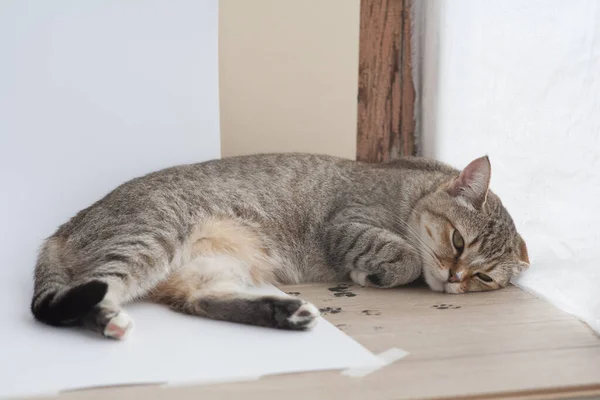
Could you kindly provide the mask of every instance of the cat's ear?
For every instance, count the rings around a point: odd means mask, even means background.
[[[451,182],[448,192],[453,196],[463,198],[477,209],[481,209],[486,201],[491,175],[491,165],[488,157],[484,156],[474,160],[470,163],[461,171],[460,175]]]
[[[518,256],[516,260],[511,264],[513,276],[518,276],[522,272],[529,268],[530,264],[527,247],[522,237],[518,234]]]
[[[528,267],[530,263],[526,244],[523,238],[519,235],[518,236],[518,241],[519,257],[519,261],[524,262]]]
[[[530,265],[528,263],[521,261],[517,261],[511,264],[512,272],[512,276],[516,276],[515,277],[519,275],[524,271],[528,269]]]

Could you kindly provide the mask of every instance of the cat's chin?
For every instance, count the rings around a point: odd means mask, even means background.
[[[444,292],[445,290],[445,283],[437,280],[433,280],[431,281],[427,281],[427,283],[431,290],[438,292]]]
[[[453,294],[458,294],[465,293],[465,289],[462,283],[460,282],[454,283],[448,282],[444,284],[444,290],[446,293]]]
[[[440,279],[441,278],[436,276],[429,268],[424,268],[423,273],[426,282],[430,289],[437,292],[445,292],[445,286],[448,280],[448,277],[444,280]],[[446,270],[446,276],[448,273]]]

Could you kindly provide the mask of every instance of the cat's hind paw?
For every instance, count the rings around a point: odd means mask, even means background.
[[[316,324],[320,313],[317,307],[310,303],[302,301],[301,305],[292,315],[288,317],[287,321],[290,329],[305,330],[312,329]]]
[[[276,328],[294,330],[307,330],[313,328],[316,324],[320,313],[317,307],[305,301],[298,299],[274,299],[271,306],[273,307],[274,323]]]
[[[116,315],[109,320],[102,334],[106,337],[119,340],[123,340],[130,334],[133,329],[133,320],[123,311],[119,311]]]

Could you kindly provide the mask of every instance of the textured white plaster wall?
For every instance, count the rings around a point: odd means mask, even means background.
[[[424,153],[461,167],[473,158],[488,153],[492,163],[492,189],[501,197],[529,245],[532,267],[517,283],[586,320],[591,326],[600,332],[600,16],[600,2],[591,0],[527,0],[480,1],[476,0],[427,0],[424,31],[423,108]]]

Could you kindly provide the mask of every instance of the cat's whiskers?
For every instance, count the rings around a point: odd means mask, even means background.
[[[443,268],[442,264],[435,253],[431,247],[411,225],[407,222],[401,219],[396,215],[391,214],[393,221],[403,226],[406,230],[406,232],[411,234],[405,237],[406,240],[418,249],[424,262],[434,262],[434,267]],[[412,239],[416,239],[417,243]],[[428,257],[424,257],[427,255]]]
[[[410,241],[411,237],[417,240],[417,243],[413,242],[410,243],[414,245],[419,244],[422,246],[414,246],[417,247],[422,247],[434,260],[439,261],[432,248],[409,223],[405,221],[394,215],[393,217],[394,221],[402,225],[406,229],[407,233],[409,233],[413,236],[407,236],[406,239]]]

